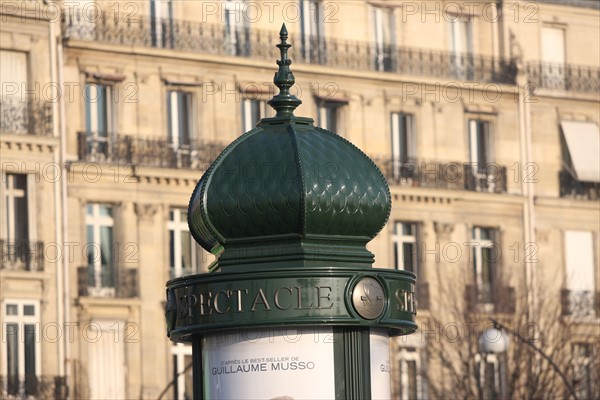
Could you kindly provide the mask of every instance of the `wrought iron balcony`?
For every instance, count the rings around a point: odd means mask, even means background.
[[[4,270],[19,271],[27,271],[42,272],[44,269],[44,243],[40,241],[23,241],[25,240],[14,241],[0,240],[0,269]]]
[[[80,297],[96,297],[119,298],[131,298],[139,296],[139,287],[138,270],[133,268],[117,267],[107,268],[97,272],[90,266],[82,266],[77,269],[78,277],[78,293]]]
[[[528,63],[527,70],[529,82],[536,88],[560,89],[570,91],[589,93],[598,93],[600,90],[600,68],[591,66],[585,66],[565,64],[537,63]]]
[[[383,156],[371,156],[391,185],[437,188],[496,193],[505,193],[507,189],[507,178],[506,167],[495,163],[481,164],[454,162],[445,162],[418,160],[402,161]]]
[[[472,312],[485,312],[506,313],[511,314],[515,312],[516,302],[515,289],[512,287],[499,284],[491,286],[484,285],[480,288],[476,285],[466,285],[465,290],[465,301],[468,310]]]
[[[291,41],[295,44],[289,53],[294,62],[314,64],[357,70],[376,71],[430,77],[511,84],[516,83],[516,64],[512,61],[483,56],[396,46],[367,42],[299,35]],[[245,27],[229,28],[223,25],[168,19],[160,20],[137,16],[129,19],[115,17],[112,12],[101,13],[93,22],[85,20],[81,13],[64,13],[63,22],[63,33],[66,38],[89,40],[122,45],[173,49],[211,54],[239,56],[273,60],[272,39],[278,35],[274,32]]]
[[[49,136],[52,135],[52,104],[43,102],[29,102],[7,101],[2,101],[0,104],[0,132],[4,133],[25,134]]]
[[[600,183],[596,182],[589,182],[579,181],[573,178],[572,174],[565,170],[559,172],[560,193],[560,197],[564,197],[588,200],[596,200],[600,199]]]
[[[127,135],[100,134],[93,132],[79,132],[78,137],[79,159],[83,161],[108,163],[133,164],[152,167],[175,168],[206,169],[216,158],[226,146],[226,144],[213,141],[196,140],[184,145],[175,145],[166,138],[162,137],[139,137]]]
[[[8,376],[0,376],[0,399],[12,400],[29,399],[52,399],[61,400],[67,398],[67,389],[65,377],[55,376],[38,376],[34,375],[18,376],[6,375]]]
[[[564,288],[561,292],[562,316],[585,317],[600,317],[600,292],[586,291],[572,291]]]

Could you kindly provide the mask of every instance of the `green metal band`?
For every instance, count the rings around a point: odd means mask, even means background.
[[[358,271],[354,268],[307,269],[302,268],[294,270],[201,274],[173,280],[168,283],[166,313],[168,334],[174,341],[189,341],[192,335],[203,335],[214,332],[238,329],[284,326],[330,325],[335,326],[388,328],[391,335],[403,335],[416,331],[414,291],[415,278],[413,274],[402,271],[366,268]],[[368,306],[380,301],[381,312],[374,318],[363,318],[356,302],[357,295],[353,295],[356,287],[364,278],[372,278],[381,286],[382,294],[376,298],[366,293],[358,297]]]

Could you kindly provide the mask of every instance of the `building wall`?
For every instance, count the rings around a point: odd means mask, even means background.
[[[173,354],[181,350],[170,343],[164,332],[164,283],[170,278],[170,210],[186,208],[192,191],[210,159],[244,131],[243,98],[267,100],[274,94],[272,79],[280,22],[286,21],[294,54],[295,93],[303,102],[295,113],[320,122],[319,105],[338,104],[337,132],[375,159],[389,179],[393,205],[389,222],[367,247],[375,254],[375,268],[396,268],[394,248],[396,222],[417,223],[416,245],[420,299],[418,322],[427,327],[442,316],[459,318],[458,311],[474,306],[473,318],[482,323],[494,317],[515,321],[528,307],[534,285],[537,295],[554,298],[553,307],[561,308],[561,290],[566,288],[565,231],[589,231],[593,234],[595,292],[600,288],[598,186],[587,195],[562,194],[559,174],[563,169],[560,121],[577,120],[599,124],[597,78],[600,51],[598,8],[548,2],[465,2],[357,1],[323,2],[321,32],[321,63],[302,60],[301,20],[295,16],[298,2],[253,2],[254,11],[240,1],[240,44],[246,27],[252,36],[250,56],[242,48],[237,56],[224,54],[224,5],[219,2],[173,2],[173,23],[181,29],[173,48],[152,44],[149,2],[131,2],[110,8],[97,24],[68,19],[79,14],[64,9],[62,26],[58,19],[20,21],[13,9],[4,8],[0,47],[29,51],[29,82],[58,82],[73,89],[53,105],[53,136],[2,134],[2,172],[9,172],[11,163],[50,163],[63,160],[68,174],[64,203],[67,238],[81,249],[88,243],[86,209],[93,204],[112,206],[113,255],[117,273],[113,289],[100,295],[90,291],[86,251],[76,251],[66,264],[45,262],[44,273],[2,271],[2,298],[22,297],[25,289],[42,304],[42,321],[60,321],[57,291],[65,290],[70,306],[62,320],[79,324],[73,343],[42,341],[42,374],[60,375],[59,345],[64,347],[71,396],[81,398],[100,395],[155,399],[175,376]],[[516,305],[469,303],[468,287],[477,287],[472,240],[477,227],[494,229],[493,244],[500,254],[494,266],[502,290]],[[431,348],[422,332],[391,342],[395,399],[404,397],[407,383],[400,366],[409,349],[417,349],[420,366],[419,397],[437,397],[425,378],[443,380],[443,366],[427,353]],[[558,76],[571,83],[582,73],[590,73],[587,83],[572,89],[565,84],[551,88],[532,72],[545,56],[541,51],[542,27],[564,28],[565,63],[576,72]],[[208,157],[192,167],[184,159],[193,155],[186,149],[170,161],[168,98],[170,90],[191,94],[191,150]],[[418,174],[394,179],[392,164],[392,112],[413,115],[416,152],[409,164]],[[86,131],[86,108],[97,102],[86,100],[88,83],[112,88],[109,110],[113,124],[106,134],[115,145],[108,151]],[[60,242],[53,220],[61,220],[61,182],[36,182],[38,240]],[[471,157],[470,120],[488,122],[491,175],[470,186]],[[392,35],[393,71],[381,71],[372,56],[377,53],[375,6],[391,12]],[[452,20],[470,21],[472,55],[452,55]],[[195,267],[198,272],[206,271],[214,257],[197,247]],[[588,341],[585,331],[595,319],[572,323]],[[64,289],[56,278],[61,267],[68,275]],[[56,41],[48,40],[50,25],[56,30]],[[119,383],[107,387],[113,373]],[[186,378],[178,378],[179,393]],[[111,369],[102,367],[102,362],[117,366]],[[203,34],[185,35],[186,29]],[[60,139],[65,153],[59,156]],[[361,67],[343,68],[344,63]]]

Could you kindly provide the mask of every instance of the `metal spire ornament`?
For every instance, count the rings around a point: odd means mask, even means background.
[[[303,102],[295,96],[289,93],[289,89],[294,85],[295,79],[292,72],[289,67],[292,63],[287,54],[288,50],[292,45],[287,43],[288,33],[284,22],[279,33],[280,37],[281,43],[276,45],[280,50],[280,55],[281,59],[277,61],[279,68],[274,77],[274,83],[281,91],[268,102],[277,112],[275,118],[281,117],[285,118],[294,117],[293,111]]]

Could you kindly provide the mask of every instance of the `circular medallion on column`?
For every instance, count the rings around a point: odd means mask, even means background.
[[[371,320],[379,317],[383,312],[385,304],[385,296],[382,285],[375,279],[368,277],[366,277],[359,280],[354,287],[352,293],[352,304],[357,313],[363,318]]]

